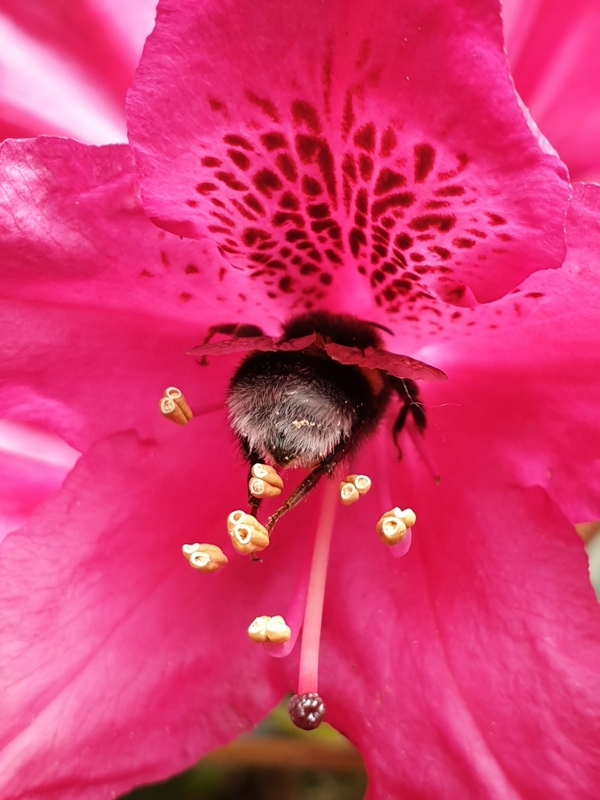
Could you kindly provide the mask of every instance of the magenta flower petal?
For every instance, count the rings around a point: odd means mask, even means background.
[[[507,52],[516,87],[535,120],[568,167],[574,181],[597,181],[600,177],[600,118],[597,101],[600,84],[599,79],[600,61],[597,44],[600,33],[600,20],[596,0],[543,0],[533,3],[523,0],[503,0]]]
[[[166,425],[162,441],[142,441],[133,433],[117,435],[97,443],[82,457],[60,492],[33,516],[27,527],[5,539],[0,555],[3,657],[0,667],[4,689],[1,766],[4,796],[91,798],[120,793],[138,783],[155,780],[190,765],[200,753],[250,727],[280,699],[283,690],[265,675],[266,654],[245,635],[256,607],[275,614],[277,599],[286,596],[289,573],[281,568],[290,556],[275,545],[269,564],[256,565],[240,557],[225,543],[227,507],[236,501],[237,485],[228,490],[219,482],[219,503],[207,503],[203,488],[215,483],[215,474],[230,474],[231,454],[222,445],[227,430],[214,422],[187,430]],[[221,541],[231,560],[225,571],[205,576],[189,568],[181,552],[182,543],[206,540]]]
[[[412,460],[395,475],[395,491],[418,510],[411,551],[399,562],[364,544],[370,516],[361,505],[355,520],[334,543],[333,562],[325,609],[325,647],[321,686],[330,722],[361,747],[370,777],[369,798],[405,797],[518,798],[575,796],[592,800],[596,794],[600,701],[596,690],[600,668],[597,637],[598,606],[587,578],[587,561],[577,534],[539,487],[508,487],[482,449],[475,461],[472,448],[464,449],[468,427],[451,429],[442,462],[442,483],[437,487]]]
[[[125,94],[140,56],[144,40],[153,25],[156,0],[130,0],[125,4],[109,0],[74,0],[66,3],[59,0],[33,0],[24,4],[16,0],[0,0],[0,69],[3,75],[0,102],[0,138],[32,136],[44,133],[70,135],[93,143],[125,141],[124,103]]]
[[[434,294],[458,304],[492,300],[506,293],[534,270],[559,266],[564,256],[561,215],[568,196],[564,167],[552,156],[541,152],[517,104],[503,53],[499,7],[494,0],[460,3],[429,0],[408,6],[395,1],[374,9],[366,3],[354,3],[350,12],[343,4],[297,3],[284,9],[276,2],[215,3],[192,0],[166,0],[159,5],[157,27],[149,39],[129,97],[129,129],[148,215],[166,228],[185,236],[213,238],[233,269],[246,269],[284,307],[298,294],[337,306],[343,279],[343,297],[361,314],[371,293],[380,309],[397,314],[410,298],[410,317],[419,316]]]
[[[42,139],[32,142],[5,142],[0,148],[3,191],[0,197],[0,220],[3,230],[0,312],[5,335],[0,393],[4,416],[45,424],[78,449],[85,449],[94,438],[132,426],[149,436],[158,422],[157,405],[164,389],[176,381],[189,393],[190,400],[198,409],[222,400],[205,388],[214,385],[214,373],[203,372],[184,352],[203,338],[207,325],[241,313],[250,303],[257,311],[266,310],[265,298],[255,299],[251,293],[259,289],[242,278],[243,286],[219,272],[220,257],[204,243],[181,241],[150,224],[140,209],[128,148],[118,146],[97,149],[64,140]],[[31,214],[31,202],[35,202],[36,214]]]
[[[65,477],[76,461],[79,454],[55,436],[33,427],[0,420],[0,542],[8,532],[25,524],[36,507],[53,492],[60,488]]]
[[[534,273],[517,292],[491,305],[467,310],[460,318],[452,340],[428,349],[426,357],[445,369],[451,378],[440,392],[436,386],[428,387],[427,399],[441,429],[455,424],[455,418],[469,397],[471,441],[487,448],[490,459],[510,464],[513,477],[520,485],[543,485],[573,523],[600,518],[600,350],[598,346],[598,320],[600,316],[600,269],[597,256],[600,246],[600,186],[576,185],[567,220],[568,257],[560,271]]]

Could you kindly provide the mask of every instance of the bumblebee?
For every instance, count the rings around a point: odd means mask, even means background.
[[[269,338],[255,325],[221,325],[212,327],[204,344],[190,351],[194,356],[248,350],[231,379],[227,395],[229,421],[251,473],[254,465],[261,463],[283,468],[302,467],[310,471],[265,525],[269,533],[280,518],[311,492],[323,475],[331,475],[339,463],[351,456],[376,429],[395,393],[402,405],[391,431],[400,457],[398,438],[409,414],[420,432],[426,429],[426,418],[415,379],[444,380],[444,372],[409,357],[386,352],[380,331],[392,332],[376,323],[361,320],[350,315],[316,311],[296,316],[285,322],[280,339]],[[262,500],[249,495],[250,514],[255,516]],[[234,335],[229,341],[208,343],[217,333]]]

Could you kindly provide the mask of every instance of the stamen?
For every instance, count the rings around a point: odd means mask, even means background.
[[[416,521],[416,516],[411,509],[402,510],[397,507],[383,515],[377,523],[376,530],[384,544],[393,545],[401,541],[404,537],[408,529],[414,525]]]
[[[193,418],[193,414],[181,391],[175,387],[168,387],[160,401],[159,407],[161,412],[164,416],[177,424],[185,425]]]
[[[268,641],[276,644],[280,644],[289,640],[291,636],[291,630],[281,615],[271,617],[264,615],[255,619],[248,628],[248,635],[254,641],[262,643]]]
[[[218,570],[225,566],[229,561],[221,549],[217,545],[193,543],[195,544],[184,544],[182,548],[183,554],[192,567],[202,572],[213,572]]]
[[[261,616],[254,619],[248,629],[248,636],[254,641],[258,643],[263,643],[267,641],[267,623],[271,618],[268,616]]]
[[[282,479],[274,468],[268,465],[257,463],[252,466],[252,475],[257,478],[261,479],[273,486],[282,489],[284,484]]]
[[[318,693],[318,664],[324,595],[331,538],[337,503],[337,488],[333,482],[328,482],[325,489],[322,508],[316,534],[311,567],[302,635],[298,687],[298,694],[291,699],[289,709],[290,717],[296,726],[310,729],[319,726],[325,712],[325,707]]]
[[[250,494],[255,498],[270,497],[274,497],[281,494],[281,488],[274,486],[262,479],[253,477],[250,480],[248,485]]]
[[[383,507],[390,507],[394,501],[390,489],[392,483],[389,466],[395,462],[390,453],[391,442],[387,431],[383,425],[379,428],[377,439],[377,444],[379,451],[379,457],[376,461],[377,476],[376,477],[376,485],[378,497],[378,503]],[[410,526],[398,544],[394,545],[390,543],[388,550],[391,556],[395,558],[401,558],[405,556],[410,549],[412,541],[412,531]]]
[[[266,529],[260,524],[256,518],[240,510],[236,510],[229,515],[227,522],[227,527],[234,547],[240,554],[250,554],[264,550],[269,544],[269,535]]]
[[[344,482],[339,483],[340,499],[343,505],[350,505],[356,502],[360,499],[360,495],[355,486],[352,483]]]
[[[268,497],[274,497],[280,495],[283,487],[283,481],[275,469],[268,465],[258,463],[253,465],[251,472],[253,477],[249,480],[249,491],[252,496],[257,498]]]
[[[350,475],[339,485],[340,491],[340,499],[343,505],[349,505],[357,502],[361,495],[365,494],[370,490],[372,483],[370,478],[365,475]]]
[[[291,653],[295,646],[298,636],[302,629],[308,591],[309,574],[312,561],[313,542],[307,539],[297,560],[298,572],[295,588],[292,593],[292,598],[284,618],[291,629],[291,638],[282,644],[266,643],[265,648],[267,653],[271,656],[277,658],[285,657]]]

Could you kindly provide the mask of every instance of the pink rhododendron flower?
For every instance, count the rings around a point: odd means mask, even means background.
[[[337,510],[325,595],[318,687],[327,704],[327,719],[361,748],[370,777],[369,797],[595,798],[598,765],[598,608],[587,578],[587,561],[573,523],[599,517],[600,371],[598,342],[600,198],[598,187],[568,187],[561,162],[538,146],[512,94],[494,2],[400,4],[377,10],[304,4],[281,11],[277,4],[166,3],[142,65],[131,108],[136,164],[128,146],[93,148],[57,138],[1,145],[2,314],[7,347],[0,375],[0,396],[6,417],[45,425],[83,454],[59,491],[39,505],[25,526],[5,538],[0,554],[3,711],[2,797],[101,798],[185,768],[206,750],[249,728],[285,694],[298,688],[300,641],[286,658],[273,658],[245,634],[254,616],[292,612],[304,593],[315,532],[334,511],[326,485],[281,520],[261,565],[237,555],[228,543],[225,518],[246,499],[246,469],[237,455],[222,403],[238,355],[213,356],[205,368],[184,354],[216,323],[250,322],[275,337],[283,320],[308,307],[351,313],[391,327],[386,349],[413,356],[447,372],[449,380],[420,388],[429,423],[426,438],[403,436],[404,459],[398,462],[387,419],[351,465],[373,479],[373,489],[355,505]],[[394,560],[373,529],[381,512],[397,504],[417,511],[411,550]],[[198,574],[181,557],[182,543],[206,540],[222,546],[230,562],[215,575]],[[173,426],[158,415],[158,399],[171,384],[182,388],[196,416],[187,426]],[[141,207],[137,168],[147,209],[164,227],[203,238],[185,240],[150,223]]]
[[[67,135],[92,143],[125,141],[125,94],[140,56],[144,40],[153,25],[156,0],[68,0],[0,0],[0,138],[34,136],[42,133]]]

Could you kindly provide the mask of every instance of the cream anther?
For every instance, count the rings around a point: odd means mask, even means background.
[[[193,414],[181,391],[175,387],[168,387],[165,391],[163,397],[161,398],[159,406],[161,414],[177,424],[185,425],[192,419]]]
[[[346,478],[346,481],[354,485],[359,493],[362,495],[366,494],[370,489],[372,484],[371,480],[368,476],[364,475],[351,475]]]
[[[251,472],[252,476],[249,481],[249,491],[252,496],[257,498],[268,497],[274,497],[280,495],[283,487],[283,481],[276,471],[270,466],[258,463],[253,465]]]
[[[370,490],[372,483],[370,478],[365,475],[360,475],[352,474],[340,483],[340,499],[343,505],[349,505],[357,502],[361,495],[365,494]]]
[[[269,544],[269,535],[266,529],[253,516],[238,510],[231,513],[228,518],[227,523],[227,527],[234,547],[240,554],[250,554],[264,550]]]
[[[235,526],[243,523],[248,524],[252,524],[253,522],[257,522],[254,517],[241,510],[236,510],[231,512],[227,520],[227,529],[230,534]]]
[[[261,643],[267,641],[267,623],[271,618],[268,616],[261,616],[254,619],[248,629],[248,635],[253,641]]]
[[[343,505],[350,505],[358,501],[360,497],[359,493],[355,486],[351,483],[341,482],[339,487],[340,489],[340,499]]]
[[[382,516],[377,524],[376,528],[377,532],[384,543],[390,545],[398,543],[404,536],[408,528],[413,526],[416,521],[416,516],[412,509],[401,510],[400,508],[396,507]]]
[[[254,641],[262,643],[268,641],[279,644],[288,641],[291,636],[291,630],[282,616],[278,615],[273,617],[265,616],[257,617],[251,624],[248,629],[248,635]]]
[[[288,641],[291,636],[291,630],[281,615],[276,615],[269,620],[266,627],[267,631],[267,638],[274,643],[282,643]]]
[[[184,544],[182,547],[182,552],[192,567],[202,572],[213,572],[218,570],[225,566],[229,561],[221,549],[217,545],[193,543],[195,544]]]
[[[253,465],[251,470],[253,477],[261,479],[272,486],[282,489],[284,484],[281,478],[274,468],[268,465],[258,463]]]
[[[250,494],[255,498],[270,497],[281,495],[281,489],[268,483],[264,480],[259,478],[251,478],[248,485]]]

